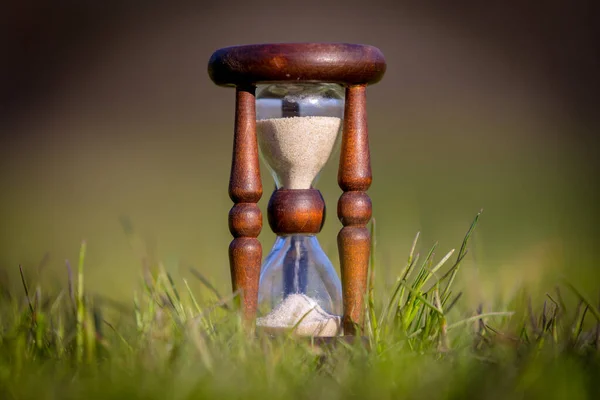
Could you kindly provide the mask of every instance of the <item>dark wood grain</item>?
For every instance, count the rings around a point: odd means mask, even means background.
[[[253,86],[236,88],[236,103],[233,154],[229,187],[229,196],[235,203],[229,214],[229,227],[234,238],[229,247],[229,256],[233,291],[240,291],[242,313],[245,321],[250,324],[254,321],[257,309],[259,277],[262,258],[262,247],[257,238],[262,228],[262,215],[257,204],[262,195],[262,185],[260,175],[256,129],[255,99]]]
[[[257,238],[243,237],[238,237],[231,242],[229,248],[229,258],[233,292],[239,291],[241,302],[241,310],[243,319],[248,327],[252,326],[256,317],[258,297],[259,280],[262,257],[262,247],[260,242]]]
[[[251,203],[257,203],[262,195],[262,185],[260,177],[260,171],[258,155],[258,145],[256,135],[255,86],[248,86],[246,87],[238,87],[236,90],[236,101],[234,135],[234,142],[231,171],[229,185],[229,194],[231,199],[236,203],[248,202]]]
[[[229,213],[229,227],[231,234],[235,237],[258,237],[262,229],[262,214],[257,204],[253,203],[238,203],[233,206]]]
[[[372,177],[367,126],[366,91],[366,86],[363,85],[347,86],[346,91],[344,117],[344,124],[340,157],[340,162],[338,172],[338,183],[341,189],[345,191],[367,191],[372,182]]]
[[[269,224],[274,233],[279,235],[290,234],[315,234],[320,232],[323,226],[325,219],[325,202],[319,190],[315,189],[278,189],[271,196],[268,206],[268,218]]]
[[[281,81],[301,81],[324,82],[347,84],[371,84],[380,80],[385,72],[386,66],[384,57],[380,50],[373,46],[342,43],[278,43],[274,44],[259,44],[229,47],[217,50],[209,60],[208,71],[211,78],[216,85],[229,86],[236,86],[250,83],[254,84]]]
[[[366,103],[366,85],[356,85],[346,87],[346,93],[343,135],[338,174],[338,183],[344,192],[338,203],[338,217],[344,226],[338,234],[338,248],[340,259],[343,296],[343,318],[344,334],[353,335],[363,328],[364,296],[366,292],[367,276],[370,251],[370,235],[366,225],[370,219],[372,211],[370,198],[366,193],[372,182],[367,124]]]
[[[353,335],[364,328],[363,324],[364,310],[364,295],[366,291],[368,264],[370,252],[370,237],[369,230],[365,227],[349,226],[341,228],[337,240],[340,259],[343,303],[343,326],[345,335]]]
[[[338,202],[338,210],[337,208],[338,217],[344,226],[365,226],[370,220],[372,216],[372,207],[371,200],[367,193],[360,191],[349,191],[342,194]]]

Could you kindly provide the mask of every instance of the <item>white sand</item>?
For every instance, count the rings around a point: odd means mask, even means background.
[[[341,332],[341,320],[339,316],[333,315],[328,313],[321,308],[315,300],[303,294],[291,294],[285,298],[285,300],[276,307],[266,316],[256,319],[257,326],[261,327],[265,331],[271,333],[278,333],[289,330],[298,324],[293,333],[299,336],[338,336]]]
[[[307,117],[300,117],[278,118],[259,120],[256,125],[259,144],[264,158],[280,179],[281,187],[288,189],[308,189],[314,179],[323,167],[331,154],[341,123],[341,119],[336,117],[309,116]]]

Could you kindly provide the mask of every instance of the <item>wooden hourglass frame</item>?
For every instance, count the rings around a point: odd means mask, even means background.
[[[210,59],[208,69],[211,80],[219,86],[232,86],[236,89],[234,140],[229,190],[230,199],[235,203],[229,213],[229,229],[234,238],[229,247],[229,255],[233,291],[241,291],[241,310],[245,321],[253,323],[256,318],[262,253],[262,246],[257,238],[262,228],[262,214],[257,204],[262,194],[256,126],[255,89],[257,84],[295,82],[336,83],[345,87],[345,100],[341,150],[338,174],[338,183],[343,192],[338,202],[337,215],[343,226],[337,237],[340,262],[343,304],[343,326],[345,335],[353,335],[363,325],[364,295],[366,291],[371,237],[366,226],[371,219],[372,207],[367,191],[372,181],[367,125],[366,100],[366,86],[377,82],[383,77],[386,67],[384,56],[376,47],[366,45],[327,43],[294,43],[290,44],[262,44],[230,47],[217,50]],[[325,204],[319,190],[312,188],[299,190],[276,190],[269,201],[268,218],[270,226],[275,234],[317,234],[324,223]]]

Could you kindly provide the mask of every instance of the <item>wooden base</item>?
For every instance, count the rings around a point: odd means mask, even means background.
[[[353,346],[359,343],[368,350],[370,350],[370,343],[369,339],[365,336],[351,336],[345,335],[347,336],[325,337],[320,337],[306,338],[307,341],[312,345],[319,348],[334,348],[341,345],[348,345]]]
[[[335,349],[340,346],[348,346],[352,347],[358,344],[368,351],[372,350],[368,337],[364,336],[360,336],[344,335],[346,336],[320,337],[293,337],[296,342],[308,345],[314,350],[318,352],[325,350]],[[260,335],[268,340],[277,341],[281,339],[281,336],[263,335],[265,336]]]

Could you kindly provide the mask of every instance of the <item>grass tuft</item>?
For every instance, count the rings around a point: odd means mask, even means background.
[[[76,277],[67,260],[68,288],[53,293],[28,281],[25,268],[18,266],[23,288],[17,294],[2,288],[6,300],[0,304],[0,399],[136,398],[164,399],[223,398],[414,398],[443,399],[552,398],[587,399],[597,392],[596,380],[600,370],[600,312],[584,293],[566,280],[545,296],[545,302],[536,305],[524,290],[502,308],[489,310],[484,303],[472,310],[461,302],[463,292],[454,288],[467,253],[470,239],[480,217],[480,212],[469,226],[458,252],[446,251],[436,260],[437,243],[428,250],[420,262],[418,233],[386,299],[380,296],[375,274],[382,269],[376,255],[376,221],[371,222],[372,243],[364,331],[369,347],[359,340],[330,347],[316,347],[313,342],[284,335],[272,339],[259,333],[248,337],[232,305],[239,293],[222,296],[208,279],[194,268],[186,268],[211,295],[197,296],[186,278],[180,283],[160,264],[145,256],[141,282],[129,306],[107,302],[84,287],[86,243],[81,244]],[[135,234],[130,223],[127,232]]]

